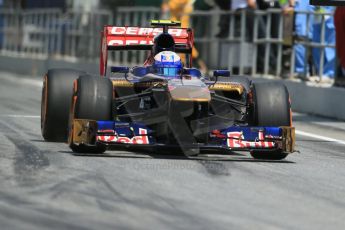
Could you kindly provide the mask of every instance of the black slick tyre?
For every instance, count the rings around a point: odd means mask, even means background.
[[[74,129],[71,127],[72,119],[104,120],[112,120],[112,102],[113,88],[111,80],[107,78],[103,78],[95,76],[87,75],[83,75],[78,78],[74,87],[75,96],[73,96],[71,109],[70,120],[70,129]],[[70,147],[74,152],[81,153],[103,153],[106,149],[105,145],[89,146],[81,144],[77,145],[70,141]]]
[[[288,90],[285,85],[275,82],[263,82],[259,83],[254,83],[252,88],[254,104],[252,121],[251,125],[258,126],[276,127],[283,126],[291,126],[291,109]],[[289,154],[279,150],[251,150],[251,156],[257,159],[270,160],[280,160],[285,158]]]
[[[50,69],[44,77],[42,92],[41,107],[41,130],[43,138],[47,141],[56,142],[63,142],[67,141],[68,133],[68,127],[69,111],[71,103],[71,99],[73,91],[73,81],[79,77],[79,76],[85,72],[71,69]]]

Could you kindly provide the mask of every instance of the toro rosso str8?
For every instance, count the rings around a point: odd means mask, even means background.
[[[231,76],[228,70],[215,70],[212,77],[205,76],[197,69],[192,67],[193,30],[186,28],[179,28],[180,22],[160,20],[151,22],[152,28],[105,26],[103,30],[100,63],[100,76],[93,76],[83,71],[68,69],[51,69],[45,74],[42,94],[41,125],[43,138],[48,141],[67,141],[73,152],[86,153],[102,153],[108,149],[115,149],[121,146],[135,146],[155,148],[164,147],[177,147],[188,155],[197,155],[201,150],[216,149],[224,153],[242,150],[249,151],[254,158],[276,160],[285,158],[288,154],[294,152],[295,138],[295,131],[292,125],[289,95],[285,86],[278,83],[253,83],[245,76]],[[119,66],[107,66],[108,52],[117,50],[147,50],[149,54],[142,66],[131,67]]]

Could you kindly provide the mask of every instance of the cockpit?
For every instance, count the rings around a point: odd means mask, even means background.
[[[141,77],[142,77],[148,74],[155,74],[157,73],[152,66],[147,66],[143,67],[133,67],[131,72],[134,76]],[[199,78],[203,75],[201,73],[198,69],[194,68],[182,68],[182,70],[177,77],[179,77],[179,78],[187,76]]]

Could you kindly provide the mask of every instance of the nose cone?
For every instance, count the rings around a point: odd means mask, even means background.
[[[212,99],[211,98],[210,92],[207,86],[200,80],[199,79],[185,80],[175,79],[177,80],[170,81],[168,87],[172,100],[177,101],[203,102],[208,102]]]

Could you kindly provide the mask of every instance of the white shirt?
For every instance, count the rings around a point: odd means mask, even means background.
[[[245,8],[248,6],[247,1],[248,0],[232,0],[231,5],[231,9],[234,10]]]

